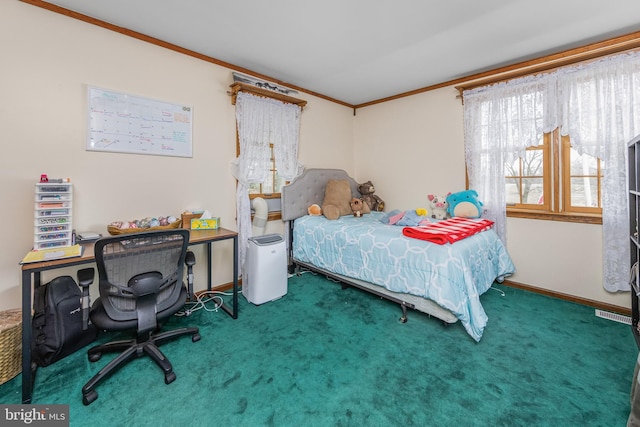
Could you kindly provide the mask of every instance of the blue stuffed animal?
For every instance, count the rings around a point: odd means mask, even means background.
[[[395,209],[389,212],[379,220],[383,223],[391,225],[402,226],[418,226],[429,222],[426,215],[426,209],[418,209],[403,211]]]
[[[483,209],[482,210],[483,203],[478,200],[478,193],[474,190],[470,189],[470,190],[461,191],[456,193],[449,194],[446,199],[448,206],[447,211],[451,217],[478,218],[482,215]]]

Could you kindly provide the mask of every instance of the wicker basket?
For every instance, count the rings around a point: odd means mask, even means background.
[[[134,228],[122,229],[109,225],[107,229],[110,235],[118,235],[122,234],[144,232],[146,231],[163,230],[179,228],[181,225],[181,220],[177,220],[165,226],[159,226],[144,228]]]
[[[22,356],[22,347],[21,343],[22,337],[22,314],[21,309],[12,309],[0,312],[0,384],[3,384],[12,379],[21,372]]]

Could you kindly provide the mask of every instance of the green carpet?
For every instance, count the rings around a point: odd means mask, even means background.
[[[629,326],[594,316],[595,309],[499,285],[506,295],[491,289],[481,299],[490,320],[480,343],[473,342],[459,323],[446,327],[436,319],[410,310],[408,324],[399,323],[399,306],[354,289],[344,289],[320,276],[306,275],[289,279],[288,295],[277,301],[253,307],[240,296],[240,317],[235,321],[222,312],[198,311],[189,317],[172,319],[167,326],[200,325],[202,340],[194,344],[186,336],[161,347],[173,364],[178,380],[166,386],[160,369],[147,358],[136,359],[97,387],[98,400],[86,408],[81,401],[81,389],[85,382],[114,356],[106,355],[96,363],[89,363],[83,350],[37,372],[33,404],[69,404],[71,426],[486,426],[624,426],[629,412],[629,394],[637,351]],[[20,403],[21,384],[19,376],[0,387],[0,403]]]

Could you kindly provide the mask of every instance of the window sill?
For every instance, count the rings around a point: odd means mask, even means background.
[[[250,201],[251,200],[258,197],[265,199],[277,199],[281,198],[281,194],[279,193],[264,194],[260,193],[261,194],[256,193],[254,194],[249,194]]]
[[[281,211],[273,211],[268,213],[267,221],[281,220]],[[253,222],[254,215],[252,212],[251,217],[251,218]]]
[[[279,211],[275,211],[273,212],[269,212],[267,220],[270,221],[276,220],[280,220],[281,218],[281,212]]]
[[[539,220],[557,221],[590,224],[602,224],[602,219],[601,215],[593,214],[565,213],[558,213],[540,212],[523,210],[507,209],[507,218],[519,218]]]

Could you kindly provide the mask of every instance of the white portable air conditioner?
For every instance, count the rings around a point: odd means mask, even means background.
[[[245,263],[245,276],[242,281],[242,293],[248,302],[258,305],[280,298],[287,293],[287,266],[286,245],[283,236],[279,234],[269,234],[248,239],[248,245]]]

